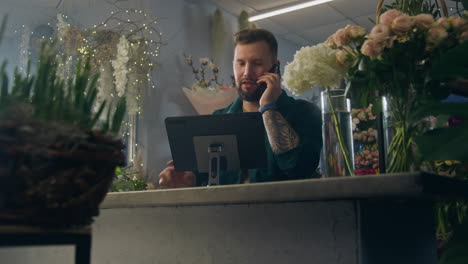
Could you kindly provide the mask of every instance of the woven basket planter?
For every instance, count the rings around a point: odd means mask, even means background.
[[[0,119],[0,185],[0,198],[0,223],[26,224],[52,226],[67,226],[86,225],[91,223],[93,217],[99,214],[99,206],[108,191],[114,176],[115,167],[123,165],[125,158],[122,151],[123,147],[121,141],[95,132],[83,133],[74,127],[35,121],[17,120],[13,121]]]

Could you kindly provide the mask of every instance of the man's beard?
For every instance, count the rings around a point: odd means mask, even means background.
[[[263,93],[261,91],[258,87],[251,93],[246,92],[242,91],[241,87],[242,83],[241,84],[236,86],[238,94],[243,101],[253,102],[257,102],[261,100],[260,99]]]

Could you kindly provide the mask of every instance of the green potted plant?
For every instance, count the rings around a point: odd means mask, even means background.
[[[125,113],[126,104],[124,98],[104,113],[105,101],[100,105],[97,112],[92,112],[98,91],[96,87],[97,76],[92,76],[88,57],[78,62],[74,76],[67,82],[56,76],[59,66],[53,45],[43,44],[35,75],[30,73],[29,66],[25,77],[16,71],[10,85],[4,61],[0,69],[0,181],[5,186],[0,191],[1,197],[0,208],[0,223],[5,223],[61,226],[89,224],[98,213],[99,204],[104,198],[112,182],[116,166],[122,166],[125,160],[122,141],[115,136],[119,130]]]

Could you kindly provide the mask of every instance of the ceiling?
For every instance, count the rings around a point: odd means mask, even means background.
[[[348,24],[357,25],[370,29],[374,24],[368,19],[375,19],[377,0],[334,0],[334,1],[268,18],[256,21],[255,22],[259,27],[270,30],[276,35],[293,42],[300,46],[315,44],[324,41],[338,29],[343,27]],[[226,11],[237,16],[244,10],[248,12],[251,16],[256,14],[294,3],[300,3],[305,1],[291,0],[210,0]],[[453,7],[453,2],[447,1],[448,8]],[[394,1],[385,1],[385,3],[390,3]]]
[[[338,29],[350,24],[357,25],[370,29],[373,25],[369,19],[375,19],[375,11],[378,0],[334,0],[334,1],[314,6],[269,18],[260,20],[255,22],[259,27],[267,29],[271,31],[276,35],[292,42],[300,46],[315,44],[324,41]],[[84,5],[91,5],[98,0],[1,0],[0,9],[0,14],[4,12],[15,13],[12,11],[21,7],[22,16],[10,16],[9,21],[9,25],[21,24],[24,17],[28,17],[32,18],[39,17],[41,13],[50,13],[50,10],[55,10],[58,3],[66,2],[69,9]],[[304,0],[209,0],[226,11],[238,17],[243,9],[251,15],[292,4],[304,2]],[[452,1],[446,0],[448,7],[454,9],[456,4]],[[391,3],[395,0],[386,0],[385,3]],[[24,8],[26,1],[29,8]],[[426,0],[434,2],[436,0]]]

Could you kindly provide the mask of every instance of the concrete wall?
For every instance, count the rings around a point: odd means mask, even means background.
[[[226,205],[106,209],[102,210],[93,227],[92,263],[109,264],[129,263],[148,264],[170,264],[174,263],[187,264],[214,264],[223,263],[227,264],[262,263],[268,264],[303,263],[357,264],[358,260],[357,228],[354,201],[333,201],[331,202],[314,202]],[[1,264],[56,263],[64,264],[73,262],[73,249],[52,247],[39,248],[0,249]]]

